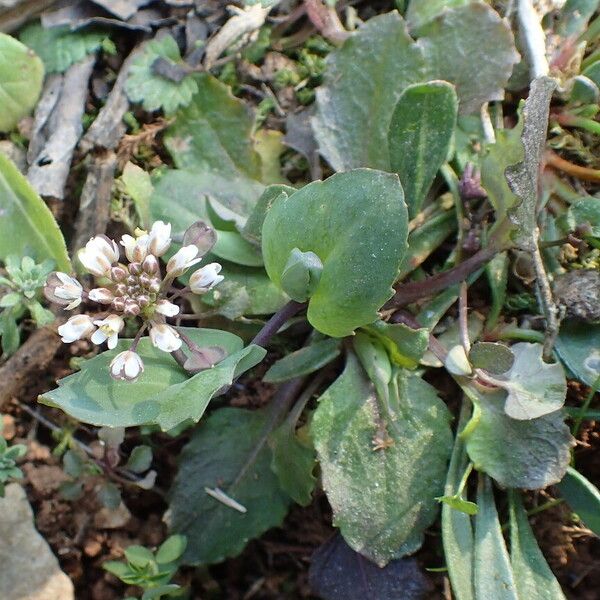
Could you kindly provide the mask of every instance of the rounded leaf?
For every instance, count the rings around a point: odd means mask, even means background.
[[[321,278],[309,301],[308,320],[318,330],[333,337],[341,337],[351,334],[356,328],[377,320],[377,311],[392,295],[392,286],[407,248],[407,211],[400,182],[396,175],[369,169],[359,169],[337,174],[324,181],[313,182],[288,197],[281,197],[272,207],[265,219],[262,235],[262,247],[266,270],[272,281],[281,288],[283,275],[291,252],[296,248],[303,252],[313,252],[323,264]]]

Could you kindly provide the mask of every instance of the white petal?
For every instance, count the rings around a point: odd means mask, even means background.
[[[97,329],[91,337],[91,340],[93,344],[99,345],[103,343],[107,338],[106,334],[100,329]]]
[[[168,301],[163,299],[158,301],[156,305],[156,311],[159,313],[168,317],[172,317],[178,314],[180,310],[180,307]]]
[[[163,323],[159,324],[153,324],[150,330],[150,337],[153,345],[161,350],[165,352],[172,352],[179,349],[182,345],[182,341],[179,336],[176,330],[168,325]]]

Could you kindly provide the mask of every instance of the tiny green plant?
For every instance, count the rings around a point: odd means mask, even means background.
[[[103,568],[117,577],[126,584],[140,587],[144,590],[140,600],[157,600],[161,598],[170,598],[181,597],[185,591],[184,587],[170,582],[177,572],[179,561],[186,548],[186,537],[181,535],[173,535],[163,542],[155,552],[141,545],[129,546],[125,551],[125,561],[108,561],[103,564]]]
[[[17,459],[25,455],[27,449],[25,445],[21,444],[14,444],[9,446],[6,440],[2,435],[3,423],[2,415],[0,415],[0,497],[4,497],[5,489],[5,484],[8,480],[21,478],[23,474],[21,470],[17,465]]]
[[[19,322],[28,314],[39,328],[50,323],[55,319],[54,314],[41,304],[42,292],[48,275],[54,267],[54,262],[48,259],[38,264],[31,257],[25,256],[21,258],[14,255],[8,255],[5,260],[4,275],[0,275],[0,334],[2,338],[2,350],[5,357],[13,354],[18,348],[20,344],[20,331]]]

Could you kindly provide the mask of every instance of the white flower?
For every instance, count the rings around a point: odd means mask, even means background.
[[[102,304],[111,304],[115,297],[111,290],[104,288],[96,288],[89,291],[88,298],[93,301]]]
[[[62,325],[58,327],[58,332],[63,343],[71,343],[77,340],[86,338],[94,331],[95,327],[91,318],[87,315],[82,314],[80,315],[76,315],[68,319],[68,321]]]
[[[170,246],[171,244],[171,224],[160,221],[156,221],[152,226],[149,236],[149,251],[157,257],[163,256]]]
[[[110,364],[110,374],[114,379],[119,380],[135,381],[144,370],[143,362],[141,358],[136,352],[128,350],[129,351],[124,351],[116,355]]]
[[[131,262],[142,262],[147,255],[150,241],[150,238],[148,234],[142,234],[134,238],[130,235],[126,234],[121,237],[121,244],[125,249],[126,258]]]
[[[68,310],[73,309],[81,303],[83,290],[82,286],[77,280],[62,272],[54,272],[49,275],[44,291],[45,297],[49,300],[63,306]]]
[[[83,250],[79,250],[78,257],[83,266],[92,274],[98,276],[103,276],[108,275],[112,265],[119,259],[119,250],[116,243],[105,236],[97,236],[90,239]]]
[[[179,306],[172,303],[165,299],[161,299],[156,302],[156,312],[168,317],[172,317],[178,314],[180,310]]]
[[[182,344],[179,334],[174,328],[164,323],[151,323],[150,336],[152,344],[159,349],[165,352],[172,352],[179,349]]]
[[[196,258],[198,251],[198,247],[195,245],[183,246],[167,263],[167,273],[174,277],[182,275],[188,268],[201,261],[201,258]]]
[[[118,333],[124,328],[124,322],[123,318],[117,315],[112,314],[102,320],[97,320],[93,323],[98,326],[98,330],[95,331],[90,340],[95,344],[101,344],[106,340],[109,349],[113,349],[116,345],[118,340]]]
[[[192,292],[196,294],[203,294],[210,290],[224,280],[224,276],[218,275],[222,268],[219,263],[210,263],[193,273],[190,278],[189,285]]]

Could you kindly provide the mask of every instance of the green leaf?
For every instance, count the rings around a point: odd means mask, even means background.
[[[361,167],[370,167],[389,171],[388,133],[391,116],[402,92],[408,85],[422,81],[426,65],[421,51],[407,33],[406,25],[397,12],[390,12],[370,19],[338,49],[329,54],[324,75],[324,85],[316,91],[317,112],[312,122],[320,152],[336,172]]]
[[[317,111],[312,123],[320,151],[336,172],[366,166],[389,171],[390,165],[387,142],[388,131],[393,111],[403,90],[411,84],[434,79],[446,80],[456,86],[462,113],[475,112],[485,101],[503,99],[503,89],[518,58],[510,27],[492,8],[480,3],[471,3],[467,6],[448,10],[418,33],[424,35],[416,42],[408,35],[405,22],[395,11],[372,18],[347,39],[343,46],[328,55],[324,84],[316,92]]]
[[[179,107],[186,106],[191,102],[193,95],[199,90],[194,76],[188,75],[178,82],[167,79],[154,72],[153,65],[159,59],[181,65],[183,64],[177,43],[171,35],[164,35],[146,43],[142,52],[137,55],[130,66],[125,86],[126,94],[132,102],[140,102],[145,110],[154,111],[162,108],[167,115],[174,113]]]
[[[434,521],[437,510],[435,498],[442,490],[451,443],[448,410],[437,397],[433,388],[417,377],[401,371],[390,385],[390,400],[387,408],[380,405],[374,389],[354,356],[350,355],[344,372],[322,396],[312,422],[311,429],[322,472],[323,486],[334,512],[334,523],[352,548],[382,566],[393,559],[420,548],[424,530]],[[380,436],[387,442],[377,448],[373,442]]]
[[[542,489],[561,480],[569,463],[572,438],[561,411],[557,411],[535,419],[523,421],[513,419],[505,414],[504,408],[506,392],[501,391],[481,393],[471,388],[463,388],[476,407],[472,420],[467,426],[465,434],[467,451],[476,468],[485,472],[496,480],[500,486],[528,489]]]
[[[175,231],[184,231],[193,223],[199,219],[211,222],[206,203],[207,196],[223,205],[236,214],[245,217],[249,216],[264,187],[258,182],[240,174],[233,179],[215,172],[203,171],[200,167],[195,170],[169,170],[161,174],[154,182],[154,190],[150,200],[151,220],[165,220],[171,222]]]
[[[536,220],[538,208],[540,166],[545,149],[550,103],[557,81],[548,77],[540,77],[532,81],[528,98],[524,104],[522,115],[523,123],[521,142],[524,150],[523,159],[518,163],[508,166],[505,173],[510,189],[519,198],[519,203],[509,211],[509,215],[515,227],[513,237],[515,244],[524,249],[531,250],[535,249],[539,233]]]
[[[181,328],[193,341],[204,347],[220,345],[229,355],[214,367],[190,377],[178,366],[170,356],[153,347],[148,338],[142,338],[136,350],[145,364],[145,371],[134,384],[123,381],[116,381],[111,378],[108,366],[113,357],[130,346],[130,341],[121,341],[115,350],[105,352],[83,363],[80,371],[59,381],[59,387],[40,396],[39,400],[43,403],[60,408],[78,420],[100,426],[123,427],[146,424],[157,424],[165,431],[188,419],[198,421],[212,397],[225,386],[230,384],[235,376],[256,364],[263,358],[265,351],[255,346],[242,348],[242,342],[238,337],[223,331],[191,328]]]
[[[515,584],[519,599],[528,600],[566,600],[558,582],[547,563],[537,543],[530,525],[519,493],[515,490],[509,490],[509,499],[511,563]]]
[[[449,504],[442,504],[441,516],[442,539],[448,572],[452,587],[453,594],[457,600],[475,600],[473,585],[473,571],[474,537],[471,519],[467,513],[456,510]],[[445,494],[449,496],[457,493],[464,473],[469,463],[464,442],[460,434],[463,429],[467,417],[465,401],[463,401],[463,405],[458,426],[444,490]]]
[[[559,335],[556,341],[556,352],[569,371],[578,379],[589,386],[594,386],[600,374],[600,325],[578,322],[574,320],[567,320],[562,322]]]
[[[14,353],[19,348],[20,342],[20,331],[16,320],[10,311],[3,311],[0,315],[0,328],[2,352],[4,358],[6,358]]]
[[[427,0],[426,2],[413,0],[409,4],[405,17],[411,30],[415,30],[432,20],[438,17],[447,9],[471,4],[472,0]]]
[[[182,596],[183,589],[180,585],[176,584],[166,584],[158,587],[145,590],[142,596],[141,600],[154,600],[166,596],[171,597]]]
[[[469,354],[469,361],[474,368],[483,369],[491,373],[498,374],[507,373],[515,363],[515,356],[511,348],[501,343],[489,342],[476,342],[471,348]]]
[[[432,81],[427,83],[411,85],[404,90],[400,97],[392,115],[388,135],[391,170],[398,173],[402,184],[410,216],[414,217],[420,210],[437,172],[448,156],[456,121],[458,102],[454,88],[451,84],[443,81]]]
[[[107,36],[106,32],[90,29],[71,31],[68,26],[44,28],[38,21],[24,28],[19,35],[20,40],[37,54],[43,62],[47,73],[64,72],[73,64],[83,59],[88,55],[98,50]]]
[[[21,118],[28,115],[35,105],[41,92],[44,73],[43,65],[39,57],[16,39],[0,32],[0,103],[2,107],[0,114],[0,132],[7,132],[12,130]]]
[[[165,136],[165,143],[177,167],[207,173],[212,171],[225,177],[235,178],[240,174],[252,179],[261,181],[261,159],[256,151],[252,135],[255,125],[255,114],[244,102],[233,96],[229,87],[207,74],[197,76],[198,93],[194,95],[192,102],[177,113],[175,122],[168,130]]]
[[[125,563],[117,561],[107,561],[102,564],[102,568],[114,575],[120,579],[122,579],[131,575],[131,571],[129,567]]]
[[[265,217],[273,204],[278,201],[279,197],[283,194],[289,196],[297,190],[285,185],[270,185],[265,189],[248,218],[244,227],[241,232],[245,239],[246,239],[260,248],[262,237],[262,229]]]
[[[71,272],[71,266],[63,236],[50,210],[11,161],[0,153],[0,212],[3,216],[0,220],[0,260],[4,260],[8,255],[31,256],[38,262],[52,258],[60,271]]]
[[[515,584],[508,554],[499,521],[494,499],[491,480],[482,474],[478,487],[477,502],[479,510],[475,520],[474,569],[474,586],[476,598],[500,600],[519,600]]]
[[[172,535],[161,544],[156,554],[156,561],[160,564],[164,564],[173,562],[180,558],[183,554],[187,545],[187,540],[185,536],[179,535]]]
[[[124,184],[126,193],[130,196],[134,203],[135,209],[142,227],[148,228],[150,225],[150,201],[153,191],[153,187],[149,173],[145,171],[140,167],[131,162],[127,162],[123,169],[121,180]]]
[[[136,567],[142,568],[150,563],[154,562],[154,554],[147,548],[140,545],[133,545],[124,550],[125,557],[130,564]]]
[[[269,444],[272,454],[271,468],[278,478],[280,486],[294,501],[302,506],[308,506],[312,501],[312,496],[317,480],[313,473],[316,465],[316,455],[315,450],[310,440],[301,439],[295,431],[295,423],[286,421],[274,431],[269,438]]]
[[[315,329],[333,337],[347,336],[357,327],[377,320],[377,311],[392,294],[391,286],[395,279],[406,248],[407,230],[407,214],[401,187],[396,175],[365,169],[334,175],[324,182],[313,182],[288,197],[283,197],[272,206],[264,221],[262,247],[266,270],[272,281],[281,288],[281,278],[291,251],[295,248],[316,253],[323,264],[321,279],[309,301],[308,318]]]
[[[114,483],[106,482],[100,488],[97,493],[99,500],[103,506],[111,510],[117,509],[121,502],[121,493],[118,487]]]
[[[9,292],[0,298],[0,308],[6,308],[14,306],[19,303],[22,299],[22,295],[17,292]]]
[[[215,290],[201,296],[195,296],[191,298],[192,305],[195,309],[199,307],[213,307],[217,309],[218,313],[234,319],[244,315],[260,315],[273,314],[289,301],[288,297],[272,283],[263,269],[244,267],[223,261],[221,274],[226,278]]]
[[[170,527],[172,531],[186,535],[189,542],[183,560],[187,564],[211,564],[239,554],[249,539],[259,536],[268,529],[281,524],[288,508],[289,499],[279,487],[277,478],[270,468],[272,457],[267,441],[269,422],[269,414],[263,410],[253,411],[224,407],[212,413],[194,433],[181,454],[179,470],[170,493]],[[246,512],[241,512],[206,493],[217,488],[244,508]]]
[[[590,529],[598,536],[600,536],[600,491],[587,479],[583,475],[573,468],[569,467],[563,479],[557,485],[561,495],[586,526]]]
[[[523,159],[524,152],[521,137],[523,130],[523,120],[522,111],[518,110],[519,122],[511,129],[497,129],[495,143],[486,146],[481,160],[481,182],[496,213],[496,221],[500,221],[507,215],[509,210],[516,206],[520,201],[511,190],[505,175],[505,171],[510,165],[514,165]]]
[[[402,323],[392,324],[380,320],[364,328],[366,331],[380,341],[385,347],[393,363],[401,367],[408,368],[416,368],[428,347],[429,339],[429,330],[425,328],[414,329]]]
[[[126,468],[136,473],[142,473],[148,470],[151,466],[153,454],[152,453],[152,449],[148,446],[144,445],[140,445],[133,448],[126,464]]]
[[[600,237],[600,205],[597,198],[590,197],[579,200],[572,204],[569,208],[567,215],[567,219],[570,227],[574,230],[577,226],[588,225],[591,230],[591,235],[595,237]]]
[[[469,4],[450,9],[444,12],[436,19],[420,30],[418,43],[421,47],[428,66],[426,79],[440,79],[450,82],[455,86],[459,99],[459,107],[461,114],[469,114],[478,111],[483,103],[493,100],[502,100],[504,96],[504,89],[514,66],[519,60],[510,26],[495,10],[480,2],[470,2]]]
[[[291,379],[298,376],[307,375],[323,367],[340,355],[340,344],[339,340],[330,338],[313,343],[287,355],[273,364],[263,378],[263,381],[272,383],[281,382]]]
[[[497,380],[499,385],[508,392],[504,410],[509,417],[520,420],[527,420],[534,419],[558,410],[564,405],[567,389],[567,384],[564,372],[560,363],[545,363],[542,358],[542,344],[518,343],[510,347],[515,359],[512,366],[502,377]]]

